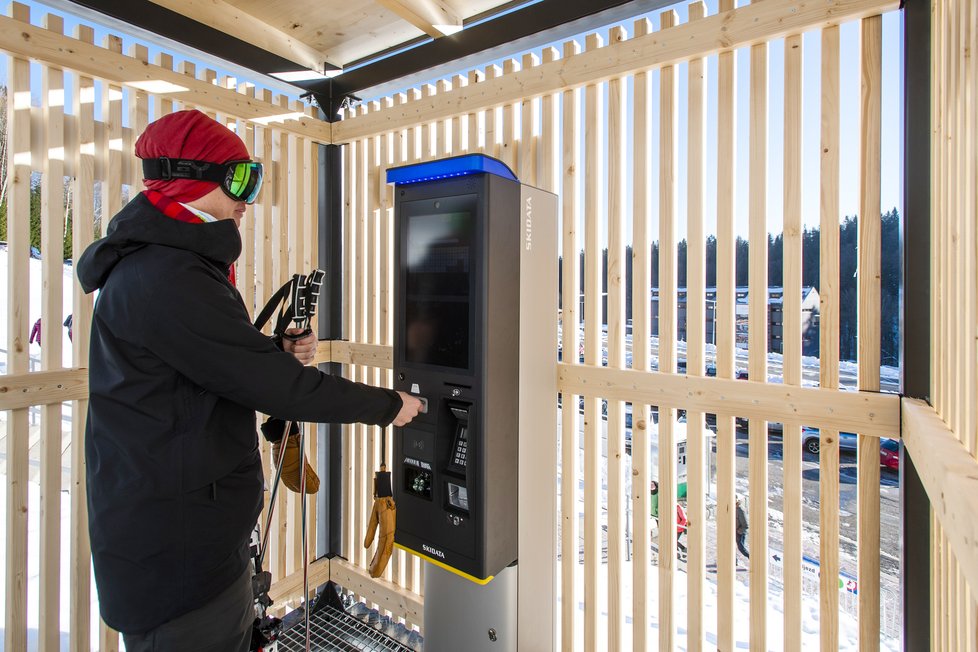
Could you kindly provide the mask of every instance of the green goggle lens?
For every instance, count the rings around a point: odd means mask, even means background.
[[[225,191],[231,198],[251,204],[255,202],[262,186],[263,174],[263,167],[261,163],[250,161],[228,163],[228,172],[223,187]]]

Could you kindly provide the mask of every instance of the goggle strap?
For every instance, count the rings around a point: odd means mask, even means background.
[[[143,179],[156,180],[189,179],[212,182],[222,184],[226,178],[228,165],[209,162],[183,159],[174,159],[166,157],[162,157],[154,159],[142,159]]]

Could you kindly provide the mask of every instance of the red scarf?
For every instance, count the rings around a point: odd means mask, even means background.
[[[189,210],[180,203],[165,195],[155,190],[145,190],[142,194],[149,200],[152,205],[169,218],[188,223],[206,223],[201,218]],[[228,275],[228,279],[232,285],[236,286],[235,267],[233,263],[229,266]]]

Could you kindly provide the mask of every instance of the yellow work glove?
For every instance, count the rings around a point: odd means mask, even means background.
[[[301,468],[300,464],[304,464],[306,476],[306,494],[317,494],[319,487],[319,479],[317,474],[306,460],[299,446],[299,437],[296,433],[283,438],[273,443],[272,448],[273,463],[276,468],[283,453],[283,441],[286,442],[284,446],[284,460],[282,468],[281,480],[286,487],[297,494],[300,490],[301,477],[300,476]]]
[[[386,568],[393,551],[396,522],[396,504],[391,496],[375,498],[364,541],[364,547],[368,548],[372,545],[377,530],[379,529],[379,535],[377,547],[370,564],[369,570],[370,576],[376,578],[381,576]]]

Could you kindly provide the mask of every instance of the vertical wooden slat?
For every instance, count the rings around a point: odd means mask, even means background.
[[[633,84],[633,126],[632,130],[633,150],[633,215],[632,352],[632,368],[646,372],[650,367],[651,242],[650,223],[651,204],[648,187],[651,182],[651,131],[650,72],[635,73]],[[633,624],[633,651],[638,652],[646,650],[649,646],[650,613],[649,582],[651,519],[650,484],[651,480],[649,435],[650,413],[648,405],[632,403],[632,451],[633,577],[632,614]],[[641,18],[634,23],[634,38],[640,38],[653,32],[648,18]]]
[[[362,342],[366,341],[367,325],[366,317],[368,294],[367,296],[366,251],[368,238],[366,221],[368,209],[367,200],[367,182],[369,171],[369,140],[357,141],[357,152],[355,189],[356,197],[356,233],[354,267],[358,280],[354,302],[357,322],[356,330],[352,335],[353,341]],[[354,510],[352,523],[354,534],[355,564],[365,568],[368,561],[362,546],[364,528],[369,507],[363,489],[367,482],[367,426],[359,425],[357,429],[355,445],[355,471],[352,489],[354,493]],[[366,369],[358,365],[355,369],[355,380],[366,381]],[[429,156],[430,139],[423,147],[423,156]],[[423,131],[428,131],[427,126]]]
[[[451,140],[452,128],[452,124],[456,121],[455,117],[450,117],[437,123],[438,138],[437,149],[437,157],[442,158],[449,156],[457,145]],[[443,79],[438,81],[438,93],[443,96],[451,90],[452,86],[450,80]]]
[[[586,652],[592,652],[604,646],[599,641],[599,617],[603,603],[600,588],[599,570],[601,562],[601,471],[599,461],[601,457],[601,400],[595,396],[586,396],[584,402],[585,409],[584,456],[584,618],[584,648]],[[585,219],[584,306],[584,363],[590,365],[601,365],[601,305],[602,287],[600,234],[603,211],[599,201],[600,197],[598,185],[587,181],[584,188]],[[585,87],[585,128],[584,179],[601,179],[603,175],[601,155],[604,111],[603,90],[593,84]],[[591,51],[603,46],[601,38],[594,33],[586,37],[586,50]]]
[[[487,155],[499,158],[500,154],[500,132],[503,131],[501,122],[498,115],[498,107],[493,106],[486,108],[484,116],[484,125],[483,152]],[[502,75],[502,71],[500,67],[496,65],[491,65],[486,67],[485,72],[485,79],[488,80],[496,79]]]
[[[978,285],[974,282],[978,274],[978,265],[975,254],[978,250],[978,228],[975,223],[978,211],[978,144],[978,68],[974,55],[978,50],[978,7],[973,3],[965,3],[967,14],[962,21],[968,53],[967,58],[965,108],[963,112],[966,117],[965,132],[962,139],[966,149],[964,157],[965,165],[963,172],[965,191],[965,245],[971,253],[966,259],[964,278],[970,280],[969,291],[966,301],[964,323],[967,329],[964,360],[975,361],[978,357]],[[966,365],[968,386],[963,404],[967,411],[965,431],[967,438],[966,445],[973,456],[978,456],[978,406],[975,401],[978,390],[978,369],[975,364]],[[969,643],[973,647],[978,647],[978,614],[970,610],[971,635]],[[970,597],[974,597],[978,587],[969,587]]]
[[[108,82],[103,85],[102,106],[102,119],[107,137],[103,142],[105,149],[103,155],[105,166],[103,170],[105,177],[102,181],[102,221],[103,233],[111,219],[120,211],[122,204],[123,155],[122,150],[122,87]],[[105,38],[104,47],[110,51],[122,54],[122,39],[118,36],[110,35]]]
[[[471,112],[467,115],[466,134],[466,152],[478,152],[482,148],[480,136],[480,123],[483,115],[482,111]],[[478,70],[473,70],[468,73],[468,85],[472,86],[480,82],[480,74]]]
[[[607,266],[607,326],[608,368],[624,369],[625,357],[624,329],[625,323],[625,298],[624,294],[625,266],[624,202],[625,160],[625,79],[613,78],[608,82],[607,103],[607,226],[608,231]],[[608,650],[619,650],[622,646],[622,632],[625,622],[623,599],[622,574],[625,555],[625,511],[624,478],[625,474],[624,403],[619,400],[609,400],[607,422],[607,519]],[[623,27],[615,27],[610,31],[609,40],[614,43],[623,41],[626,37]]]
[[[669,65],[660,69],[659,182],[659,306],[658,371],[665,373],[676,373],[677,253],[678,133],[678,86],[675,66]],[[659,607],[659,650],[670,650],[674,648],[677,626],[675,620],[676,522],[677,496],[676,446],[674,430],[676,412],[674,407],[659,405],[658,441],[659,491],[658,507]],[[674,9],[661,13],[661,29],[665,30],[676,26],[678,18]]]
[[[734,217],[735,195],[735,166],[729,164],[736,157],[736,51],[728,50],[718,54],[717,115],[717,186],[716,194],[717,226],[717,293],[714,320],[715,337],[717,345],[717,378],[734,378],[735,358],[735,226]],[[735,510],[736,438],[734,417],[717,415],[717,471],[718,606],[717,617],[718,649],[729,650],[734,648],[735,616],[735,582],[736,554],[734,545],[735,529]],[[734,9],[734,0],[718,0],[718,12],[723,13]]]
[[[822,30],[820,220],[820,387],[837,390],[839,381],[839,203],[840,88],[839,26],[831,26]],[[839,563],[839,455],[838,432],[822,428],[820,432],[819,510],[820,526],[820,639],[822,652],[838,649],[838,614],[839,606],[838,585]]]
[[[163,116],[174,111],[174,101],[168,97],[157,94],[152,97],[153,120],[157,120]],[[172,55],[160,52],[155,57],[156,65],[167,70],[173,70],[173,59]]]
[[[704,217],[706,146],[706,66],[704,58],[696,58],[688,62],[687,218],[687,375],[703,376],[705,372],[705,286],[706,282]],[[687,513],[690,524],[687,533],[687,582],[688,586],[687,647],[699,651],[705,643],[704,602],[706,573],[705,568],[706,556],[706,453],[708,442],[704,413],[692,410],[687,412]],[[706,17],[706,6],[702,1],[689,4],[689,18],[691,22]]]
[[[514,171],[518,171],[517,160],[515,126],[516,116],[520,109],[520,103],[502,105],[502,129],[499,158]],[[503,65],[503,76],[511,76],[520,69],[517,61],[513,59],[507,59]]]
[[[516,158],[518,162],[517,175],[523,183],[536,186],[536,168],[534,164],[536,159],[535,142],[533,134],[535,115],[540,101],[536,98],[524,98],[519,105],[520,117],[520,133],[518,154]],[[522,59],[522,69],[526,70],[535,66],[539,65],[539,59],[533,53],[526,53]]]
[[[87,417],[88,399],[72,402],[71,484],[71,522],[69,563],[70,567],[70,597],[69,626],[71,634],[69,642],[71,652],[78,652],[89,649],[91,625],[90,601],[91,591],[91,559],[87,520],[86,461],[83,443]],[[75,74],[73,81],[73,112],[76,122],[75,137],[77,141],[72,148],[74,175],[72,186],[72,236],[73,255],[78,256],[94,239],[94,80]],[[87,366],[94,295],[84,293],[77,281],[73,285],[73,328],[72,365],[77,368]],[[94,29],[81,25],[76,27],[75,36],[79,41],[90,43],[94,42]]]
[[[426,122],[421,125],[420,131],[421,137],[421,145],[420,160],[424,161],[432,158],[432,152],[437,150],[437,126],[433,128],[432,124]],[[434,86],[430,84],[424,84],[421,88],[421,95],[422,99],[427,99],[433,97],[436,93]]]
[[[378,257],[379,253],[378,240],[381,184],[379,165],[379,135],[367,140],[367,194],[365,267],[364,272],[366,284],[366,331],[361,341],[373,344],[378,342],[379,325],[378,321],[379,301]],[[368,506],[372,504],[371,480],[379,465],[379,428],[371,426],[367,428],[365,483],[360,489]],[[374,367],[364,368],[367,383],[373,385],[378,383],[379,370]],[[444,123],[435,123],[439,128],[439,153],[444,152]],[[372,551],[366,550],[367,559],[372,558]],[[366,519],[361,524],[366,531]]]
[[[343,307],[344,321],[344,336],[352,339],[356,326],[356,313],[352,303],[356,290],[354,268],[355,254],[356,221],[355,217],[356,207],[355,176],[357,147],[355,143],[349,143],[344,146],[344,232],[344,303]],[[356,425],[345,425],[343,429],[343,457],[345,461],[343,469],[343,481],[345,504],[344,513],[352,515],[355,508],[354,496],[351,488],[353,484],[354,444],[356,434]],[[344,555],[356,564],[355,556],[358,546],[353,537],[353,527],[344,527]],[[352,366],[347,366],[344,373],[349,377],[353,376]]]
[[[579,210],[577,199],[581,181],[578,133],[581,127],[580,94],[579,89],[567,89],[562,94],[562,188],[561,201],[562,239],[562,362],[576,364],[578,360],[580,315],[578,302],[580,270],[578,222]],[[580,529],[578,520],[579,482],[580,477],[578,426],[578,396],[565,394],[562,396],[561,429],[561,641],[563,649],[577,650],[581,642],[576,625],[580,587],[577,577]],[[564,58],[573,56],[580,51],[579,45],[572,41],[563,45]]]
[[[264,303],[263,296],[256,291],[257,283],[256,267],[258,258],[256,243],[256,234],[258,230],[258,201],[249,210],[242,226],[243,252],[238,262],[237,282],[242,292],[249,315],[254,316],[256,312]],[[238,134],[242,137],[253,159],[260,160],[261,154],[256,141],[256,124],[248,121],[238,120],[236,125]],[[251,98],[255,98],[255,88],[251,85],[241,87],[240,92]]]
[[[540,138],[537,150],[535,171],[536,181],[540,188],[557,193],[559,186],[557,176],[557,156],[555,149],[558,143],[558,130],[559,120],[557,112],[558,105],[555,94],[546,94],[540,100]],[[542,55],[544,64],[556,61],[559,57],[559,53],[555,47],[548,47],[543,49]]]
[[[393,346],[393,231],[394,187],[386,183],[385,169],[398,164],[400,153],[399,133],[384,135],[380,160],[380,185],[378,189],[380,205],[378,232],[380,249],[378,270],[380,286],[379,293],[379,327],[378,342],[386,346]],[[381,457],[381,461],[386,463],[388,472],[392,470],[392,450],[394,432],[391,427],[383,431]],[[382,370],[380,374],[380,382],[383,387],[392,387],[393,380],[392,370]],[[460,145],[458,127],[462,119],[454,119],[453,148],[457,152]],[[388,567],[386,577],[391,580],[393,574],[393,563]]]
[[[767,214],[767,142],[768,44],[754,44],[750,51],[749,185],[749,376],[752,382],[766,382],[768,341]],[[768,560],[768,502],[767,498],[768,478],[767,421],[752,418],[749,422],[749,461],[750,551],[756,560]],[[752,563],[750,567],[750,650],[767,650],[767,613],[768,563]]]
[[[41,217],[42,289],[41,369],[48,371],[62,368],[63,274],[63,239],[65,231],[64,182],[64,76],[63,70],[44,65],[42,69],[42,99],[45,148],[42,162]],[[61,523],[62,435],[62,404],[56,403],[42,406],[41,412],[40,488],[41,500],[39,591],[38,650],[58,650],[59,640]],[[48,13],[45,17],[45,28],[60,36],[63,32],[63,19]]]
[[[7,180],[8,303],[6,311],[7,327],[7,374],[17,374],[29,372],[29,285],[21,280],[29,278],[31,145],[30,112],[30,70],[28,60],[8,55],[7,127],[8,131]],[[28,409],[10,410],[7,422],[6,530],[4,649],[15,650],[27,649],[28,477]],[[30,19],[30,11],[27,6],[12,1],[8,11],[11,18],[27,23]]]
[[[149,100],[146,92],[141,90],[131,88],[129,98],[129,130],[131,142],[127,143],[123,154],[125,159],[129,161],[130,167],[129,183],[130,187],[130,199],[143,190],[141,162],[134,157],[134,143],[145,129],[148,122],[149,108]],[[133,44],[130,50],[130,57],[148,64],[149,59],[147,47],[139,44]]]
[[[451,147],[450,151],[452,155],[460,155],[465,151],[463,144],[462,132],[466,116],[458,115],[452,117],[449,124],[450,129]],[[456,75],[453,79],[452,83],[454,88],[461,88],[468,85],[468,77],[463,75]]]
[[[272,129],[261,125],[255,125],[255,154],[264,164],[266,177],[263,188],[253,209],[253,220],[255,224],[255,250],[256,268],[255,289],[258,306],[252,309],[259,310],[278,288],[275,284],[272,245],[272,218],[275,195],[274,184],[273,144]],[[269,523],[269,532],[261,534],[267,538],[270,547],[265,559],[265,570],[274,571],[274,561],[278,543],[277,530],[273,523]],[[262,449],[262,458],[265,470],[266,486],[274,479],[274,466],[271,453],[271,446],[263,437],[259,439]],[[271,93],[267,88],[255,93],[262,101],[270,101]],[[264,507],[265,513],[261,522],[265,523],[265,515],[270,507],[270,490],[264,493]],[[271,325],[267,325],[263,331],[270,335]]]
[[[802,381],[801,305],[802,295],[802,124],[803,41],[801,35],[791,35],[785,39],[784,105],[783,254],[783,371],[785,385],[800,386]],[[802,556],[802,464],[801,425],[797,423],[783,423],[784,528],[783,576],[784,580],[784,650],[801,650]]]
[[[860,200],[858,262],[859,297],[858,318],[858,386],[860,390],[878,392],[880,388],[881,232],[880,209],[881,172],[882,16],[874,16],[861,20]],[[858,516],[859,638],[861,650],[878,650],[880,641],[880,441],[878,437],[858,436]]]

